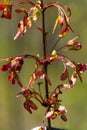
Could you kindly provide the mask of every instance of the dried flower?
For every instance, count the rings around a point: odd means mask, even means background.
[[[48,112],[47,111],[46,118],[54,119],[58,116],[56,115],[60,115],[60,116],[63,121],[67,121],[67,119],[65,115],[66,112],[67,114],[67,111],[63,105],[59,105],[58,109],[55,108]]]
[[[30,10],[23,8],[17,9],[15,10],[17,14],[18,13],[24,13],[25,15],[23,19],[18,23],[18,31],[14,38],[15,41],[21,34],[24,35],[25,34],[27,30],[31,28],[32,24],[33,21],[37,21],[39,19],[41,6],[41,2],[39,1],[38,0],[34,6],[30,8]]]

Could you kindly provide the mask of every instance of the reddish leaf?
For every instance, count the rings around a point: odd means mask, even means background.
[[[31,109],[36,110],[39,108],[33,103],[34,102],[28,99],[26,99],[26,101],[24,103],[24,107],[31,115],[32,111]]]
[[[0,68],[0,70],[5,71],[7,71],[9,69],[9,65],[7,63],[6,65],[2,65]]]
[[[4,10],[5,6],[2,4],[0,4],[0,10]]]
[[[0,4],[0,11],[2,11],[1,19],[2,18],[12,19],[11,18],[12,8],[12,4],[9,2],[5,2],[5,1],[1,3]]]
[[[23,13],[23,12],[27,14],[27,10],[24,8],[18,8],[20,9],[16,9],[15,12],[18,13]]]
[[[25,101],[24,103],[24,107],[31,115],[32,113],[32,112],[28,103],[28,102]]]
[[[29,104],[30,106],[33,110],[37,110],[38,108],[34,103],[33,101],[29,100]]]
[[[87,64],[83,64],[79,63],[76,65],[77,72],[82,73],[87,70]]]
[[[62,35],[60,36],[64,37],[69,31],[68,27],[64,28],[62,31]]]
[[[15,82],[15,75],[13,71],[9,73],[8,78],[9,83],[10,81],[14,86]]]
[[[24,17],[18,24],[18,31],[15,36],[14,39],[15,41],[21,34],[24,35],[25,34],[27,30],[31,28],[32,24],[32,22],[29,17]]]
[[[69,76],[68,73],[67,69],[65,69],[60,78],[62,80],[66,80],[68,77]]]
[[[61,118],[62,120],[66,122],[67,121],[67,117],[63,114],[62,113]]]

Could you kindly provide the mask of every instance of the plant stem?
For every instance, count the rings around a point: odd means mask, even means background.
[[[47,54],[46,49],[47,51],[46,44],[46,37],[45,24],[45,11],[43,7],[43,0],[41,0],[42,10],[42,26],[43,34],[42,32],[43,42],[43,53],[45,60],[47,56]],[[48,83],[45,77],[45,87],[46,99],[50,98],[49,97]],[[47,71],[48,63],[45,63],[44,66],[44,70],[47,76],[48,71],[47,73]],[[51,122],[49,118],[48,121],[48,128],[46,129],[51,130]]]

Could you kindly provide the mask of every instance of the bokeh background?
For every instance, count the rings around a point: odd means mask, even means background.
[[[43,118],[43,115],[45,111],[40,105],[40,109],[38,111],[34,111],[32,115],[29,114],[23,107],[23,103],[24,99],[20,97],[16,99],[16,96],[20,90],[17,85],[13,86],[8,82],[7,77],[7,73],[1,72],[0,73],[0,130],[29,130],[34,127],[40,125]],[[41,38],[42,38],[41,34],[37,29],[36,31],[35,26],[41,26],[41,21],[34,25],[31,30],[27,32],[25,36],[20,38],[15,41],[14,42],[13,38],[17,31],[17,27],[18,21],[23,17],[16,14],[13,11],[13,16],[12,20],[0,19],[0,59],[12,56],[14,57],[18,55],[30,53],[28,54],[38,54],[38,53],[42,55],[42,45]],[[67,115],[68,119],[66,123],[62,121],[59,117],[55,120],[52,121],[52,125],[56,127],[63,128],[70,130],[83,130],[87,129],[87,72],[86,72],[82,75],[83,79],[83,83],[82,83],[78,80],[74,88],[65,91],[63,95],[61,95],[61,98],[68,111]],[[68,40],[69,38],[73,38],[76,35],[80,36],[79,37],[79,41],[81,41],[83,46],[82,50],[78,52],[67,52],[66,55],[70,57],[72,59],[78,62],[80,62],[87,63],[87,0],[44,0],[45,3],[54,1],[61,2],[66,5],[67,5],[71,8],[72,12],[71,22],[72,28],[73,26],[74,33],[69,35],[66,39],[63,40],[61,44]],[[56,36],[56,33],[54,38],[51,37],[51,33],[56,16],[56,11],[53,7],[52,10],[47,11],[46,13],[46,17],[47,23],[46,21],[47,31],[49,32],[48,36],[47,41],[48,50],[50,50],[51,44],[54,43]],[[28,61],[24,66],[22,71],[20,75],[22,82],[26,85],[31,74],[34,66],[33,61]],[[54,87],[57,84],[58,80],[58,73],[63,71],[62,70],[61,66],[54,62],[54,64],[50,66],[49,70],[50,78],[53,82]],[[31,0],[34,1],[36,0]]]

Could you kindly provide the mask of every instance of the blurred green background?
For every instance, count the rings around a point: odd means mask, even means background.
[[[7,71],[6,73],[2,72],[0,72],[0,130],[29,130],[34,127],[40,125],[45,111],[40,105],[40,109],[38,111],[34,111],[32,115],[28,114],[28,113],[23,107],[23,103],[24,99],[20,97],[16,99],[16,93],[17,95],[20,91],[17,85],[13,86],[9,83],[8,84],[7,75]],[[25,36],[20,38],[15,41],[14,42],[13,38],[17,31],[17,25],[19,20],[21,19],[22,15],[20,16],[17,14],[13,13],[13,18],[12,20],[0,19],[0,58],[4,58],[12,56],[14,57],[18,55],[30,53],[28,54],[35,54],[35,55],[39,53],[42,55],[41,34],[38,30],[35,29],[35,25],[37,26],[41,25],[40,21],[32,27],[32,29],[25,34]],[[87,129],[87,72],[86,72],[82,75],[83,79],[83,83],[82,83],[78,80],[74,88],[64,91],[64,94],[60,96],[62,100],[68,111],[67,115],[68,119],[66,123],[62,121],[59,117],[56,119],[52,121],[52,125],[56,127],[63,128],[70,130],[83,130]],[[67,52],[66,54],[72,59],[78,62],[80,62],[87,63],[87,0],[44,0],[45,3],[55,1],[61,2],[70,7],[72,11],[71,24],[73,28],[74,32],[74,33],[69,35],[63,42],[65,43],[65,41],[71,37],[72,38],[76,35],[80,36],[79,40],[82,43],[83,47],[81,51],[77,52]],[[51,44],[55,41],[56,35],[56,33],[54,39],[51,37],[51,33],[52,29],[56,16],[56,11],[53,7],[52,10],[47,11],[46,13],[46,17],[47,23],[46,21],[47,31],[49,32],[47,40],[48,44],[47,45],[50,50],[50,48]],[[24,66],[22,71],[20,75],[22,82],[26,85],[28,81],[29,77],[32,74],[33,66],[34,68],[33,61],[28,61]],[[60,65],[58,67],[58,64],[54,63],[54,64],[50,66],[49,71],[50,79],[52,79],[54,87],[57,84],[58,80],[58,72],[61,71],[62,73],[62,69]],[[36,0],[31,0],[34,1]]]

